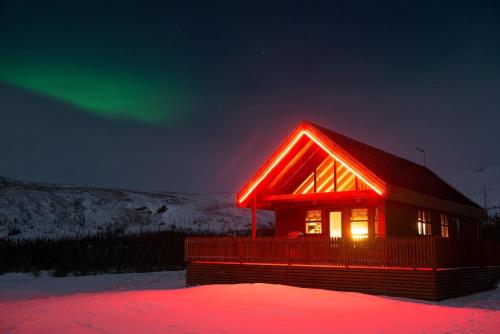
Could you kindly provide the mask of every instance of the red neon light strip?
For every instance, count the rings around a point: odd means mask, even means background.
[[[264,172],[243,195],[239,198],[238,202],[241,203],[245,201],[250,194],[262,181],[270,172],[284,157],[292,148],[298,141],[302,136],[304,133],[304,131],[301,131],[296,137],[285,149],[276,159]]]
[[[306,135],[331,156],[339,162],[347,169],[350,171],[360,179],[370,186],[370,188],[380,195],[383,195],[382,191],[377,188],[373,185],[365,178],[354,170],[344,162],[326,147],[316,138],[311,134],[307,131],[304,131],[305,136]]]
[[[290,263],[262,262],[248,262],[226,261],[193,260],[191,260],[190,263],[197,264],[212,264],[235,265],[275,266],[298,267],[314,267],[337,268],[341,269],[347,267],[346,265],[334,264],[318,264],[314,263],[310,264]],[[435,269],[428,267],[410,267],[388,266],[352,265],[348,265],[348,268],[367,269],[395,270],[404,270],[413,271],[417,270],[426,271],[431,271]],[[461,268],[436,268],[436,270],[442,271],[446,270],[463,269]]]
[[[302,130],[286,148],[282,152],[273,162],[252,185],[243,195],[239,198],[238,203],[243,203],[253,191],[267,176],[285,156],[289,153],[292,148],[298,141],[303,135],[305,135],[314,142],[332,157],[340,163],[347,169],[360,179],[365,182],[368,186],[378,194],[382,196],[383,192],[373,185],[365,178],[355,171],[350,167],[342,160],[332,152],[318,139],[306,130]]]

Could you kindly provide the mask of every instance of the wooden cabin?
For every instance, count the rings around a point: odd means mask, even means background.
[[[443,180],[428,168],[309,122],[301,122],[256,174],[237,195],[237,206],[258,209],[274,210],[276,214],[276,236],[318,236],[334,238],[381,238],[403,236],[431,235],[454,238],[475,239],[479,238],[479,222],[484,216],[484,210]]]
[[[309,122],[301,122],[241,190],[236,197],[237,205],[252,211],[252,237],[207,237],[186,239],[187,285],[204,284],[258,282],[351,291],[435,300],[471,293],[494,287],[500,274],[500,243],[479,240],[479,222],[486,214],[479,206],[448,184],[426,167],[412,162]],[[275,237],[257,237],[256,209],[275,210]]]

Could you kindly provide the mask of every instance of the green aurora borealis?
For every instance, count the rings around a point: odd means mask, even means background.
[[[63,61],[56,62],[14,61],[1,61],[0,66],[0,80],[12,85],[54,98],[96,115],[108,118],[137,120],[144,122],[162,124],[175,116],[175,108],[179,105],[178,96],[174,92],[174,88],[165,80],[159,80],[118,68],[104,69],[87,64]]]
[[[72,106],[76,110],[99,117],[114,120],[127,120],[159,125],[168,124],[180,117],[184,117],[188,109],[190,91],[186,84],[188,76],[176,62],[173,45],[165,45],[161,43],[169,38],[165,35],[155,36],[154,42],[144,43],[144,37],[129,22],[136,16],[124,10],[122,18],[113,6],[89,3],[67,2],[59,5],[50,10],[42,3],[16,9],[17,4],[10,4],[12,12],[3,12],[0,4],[0,82],[38,94]],[[103,11],[103,16],[96,15],[93,11],[96,6]]]

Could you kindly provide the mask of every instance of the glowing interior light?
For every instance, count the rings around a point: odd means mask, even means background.
[[[368,237],[368,208],[355,208],[351,210],[351,235],[353,240],[357,240],[364,239]]]
[[[353,236],[358,236],[367,235],[368,233],[368,227],[360,224],[358,225],[352,224],[351,232]]]
[[[325,179],[317,189],[317,192],[321,192],[322,189],[330,182],[331,182],[334,176],[332,173],[330,176]]]
[[[340,192],[344,190],[344,189],[348,189],[350,186],[354,186],[354,180],[355,176],[354,175],[350,175],[339,187],[338,185],[337,191]]]
[[[372,184],[364,177],[358,173],[350,167],[342,160],[336,155],[327,148],[320,140],[316,138],[313,134],[306,130],[301,130],[296,136],[274,160],[251,185],[242,195],[238,200],[238,203],[243,203],[248,197],[256,188],[269,174],[283,159],[303,136],[305,135],[311,140],[315,143],[321,148],[330,156],[337,161],[349,171],[369,186],[373,190],[378,194],[381,195],[384,193]],[[312,185],[308,185],[309,191]]]
[[[337,178],[337,182],[339,183],[343,182],[345,177],[349,174],[349,171],[345,169],[344,169]]]
[[[340,159],[317,139],[311,134],[307,131],[303,131],[305,135],[306,135],[312,140],[326,152],[350,171],[356,176],[364,182],[378,194],[381,195],[384,193],[374,186],[365,178],[355,171],[344,162]]]
[[[354,235],[353,233],[352,238],[352,239],[356,241],[366,239],[369,237],[366,235]]]
[[[335,184],[331,184],[333,185],[330,185],[330,187],[326,189],[326,192],[332,192],[335,188]]]
[[[321,179],[327,171],[329,171],[334,165],[334,164],[332,161],[320,174],[318,178]],[[332,175],[333,177],[333,174]]]
[[[306,194],[313,188],[314,184],[314,179],[304,190],[302,193],[302,194]]]

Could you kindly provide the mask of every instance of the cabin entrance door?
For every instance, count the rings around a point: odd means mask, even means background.
[[[329,222],[330,238],[341,238],[342,236],[342,212],[340,211],[330,211],[329,214]]]

